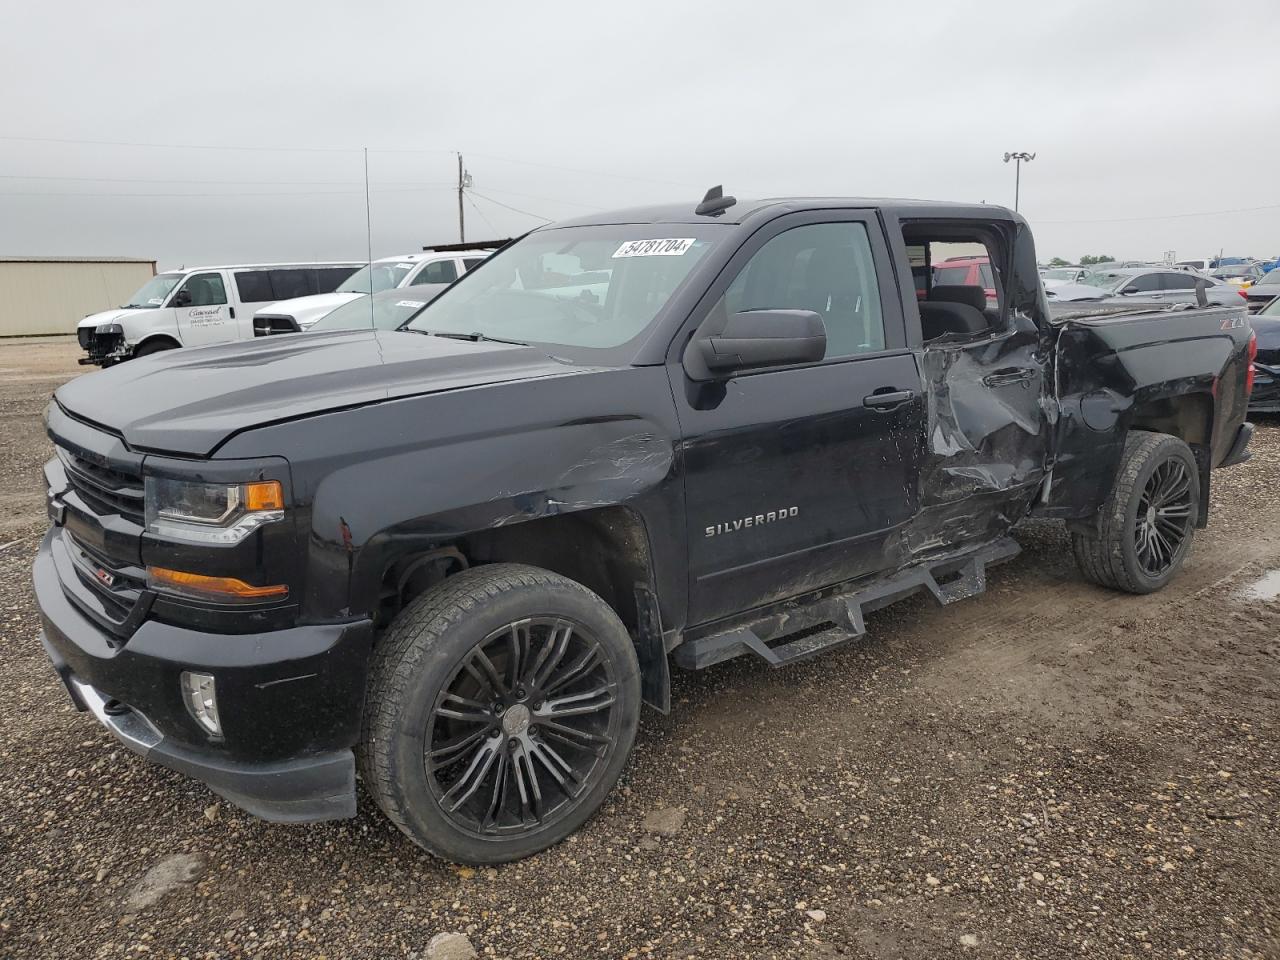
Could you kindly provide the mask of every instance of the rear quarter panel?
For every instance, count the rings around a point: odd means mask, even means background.
[[[1157,311],[1061,321],[1055,352],[1055,392],[1059,402],[1060,416],[1055,439],[1055,462],[1050,490],[1037,514],[1081,519],[1093,514],[1113,484],[1126,437],[1131,428],[1162,429],[1180,436],[1214,467],[1224,459],[1246,414],[1247,343],[1251,334],[1243,308],[1221,308]]]

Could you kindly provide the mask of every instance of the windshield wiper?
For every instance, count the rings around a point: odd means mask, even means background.
[[[484,341],[524,346],[529,346],[526,342],[510,339],[495,337],[478,332],[467,334],[448,332],[442,332],[422,331],[429,335],[451,339],[464,340],[472,342],[480,342]]]

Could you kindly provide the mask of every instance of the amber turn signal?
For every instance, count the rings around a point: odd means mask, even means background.
[[[204,599],[242,600],[262,600],[287,597],[289,588],[283,584],[264,586],[255,586],[233,577],[209,576],[157,567],[148,567],[148,585],[152,587]]]
[[[284,507],[282,486],[279,481],[260,481],[245,484],[245,506],[248,511],[282,510]]]

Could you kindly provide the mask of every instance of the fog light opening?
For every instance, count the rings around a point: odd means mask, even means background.
[[[215,678],[210,674],[188,671],[182,671],[180,681],[184,700],[191,715],[209,735],[221,737],[222,733],[216,698]]]

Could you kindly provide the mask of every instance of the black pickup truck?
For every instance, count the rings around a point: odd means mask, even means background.
[[[46,416],[56,455],[46,467],[51,528],[33,566],[46,650],[72,697],[136,752],[197,778],[245,810],[274,821],[351,817],[356,811],[356,772],[389,819],[421,846],[455,860],[490,864],[527,855],[566,837],[596,810],[626,764],[642,703],[669,710],[669,665],[698,669],[747,652],[778,667],[858,638],[867,612],[922,590],[944,605],[983,591],[986,567],[1018,552],[1009,530],[1027,516],[1064,520],[1085,578],[1137,594],[1159,589],[1176,573],[1208,511],[1211,471],[1246,459],[1253,342],[1245,307],[1175,307],[1100,316],[1049,316],[1026,221],[1002,207],[909,201],[804,198],[740,203],[713,190],[702,202],[616,212],[548,226],[513,242],[396,330],[339,331],[171,352],[82,377],[59,388]],[[932,263],[977,251],[990,257],[996,288],[934,285]]]

